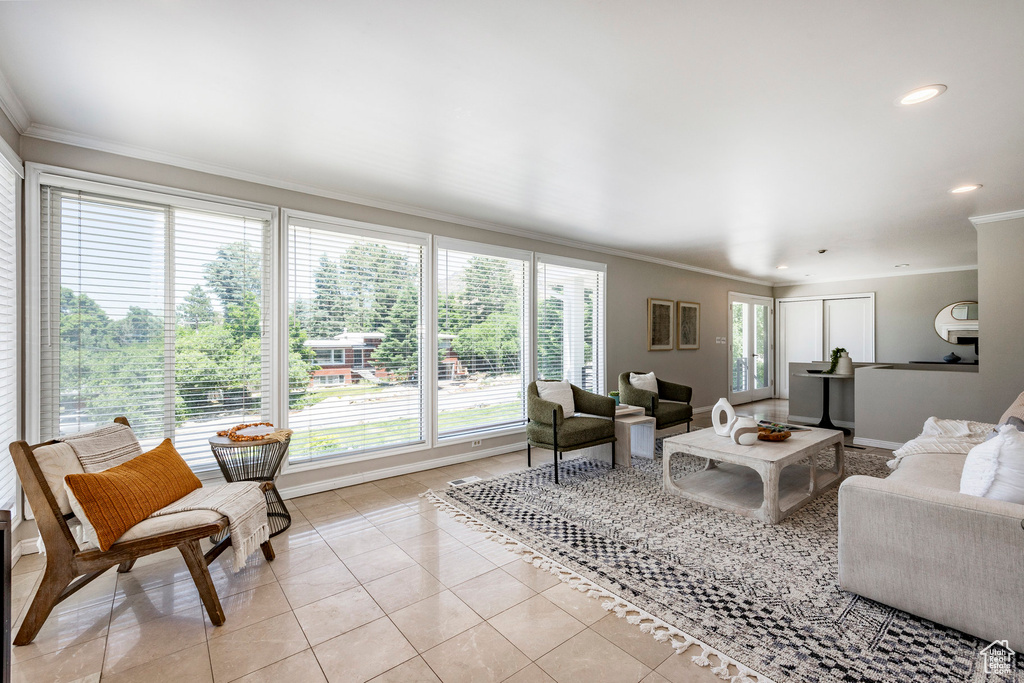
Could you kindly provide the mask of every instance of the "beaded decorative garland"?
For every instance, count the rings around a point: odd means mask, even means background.
[[[261,422],[257,423],[250,423],[237,425],[229,430],[221,431],[217,432],[217,436],[226,437],[233,441],[239,442],[256,441],[262,440],[266,437],[266,433],[254,435],[248,435],[238,434],[238,432],[248,428],[255,427],[266,426],[272,428],[274,424],[267,422]]]

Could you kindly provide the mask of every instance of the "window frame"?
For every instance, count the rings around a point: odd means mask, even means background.
[[[24,367],[25,354],[22,341],[24,337],[25,328],[24,317],[27,310],[23,300],[26,288],[23,278],[24,270],[21,254],[25,242],[22,218],[22,194],[21,190],[24,185],[25,173],[23,161],[6,142],[0,137],[0,165],[11,171],[14,177],[12,190],[14,202],[13,239],[14,256],[13,273],[14,289],[12,293],[14,305],[14,336],[15,340],[14,353],[14,372],[13,393],[15,421],[15,439],[24,438],[24,423],[26,416],[25,403],[19,399],[24,389],[24,380],[26,373]],[[16,469],[14,469],[14,506],[11,512],[11,533],[19,526],[23,518],[25,509],[23,503],[22,486]]]
[[[536,313],[534,304],[535,252],[516,248],[441,236],[434,238],[432,282],[432,328],[431,337],[432,357],[435,361],[431,373],[434,386],[433,397],[432,420],[435,438],[432,442],[432,447],[448,446],[469,443],[485,438],[492,438],[510,435],[525,434],[527,417],[522,424],[463,432],[442,438],[439,433],[439,415],[437,407],[437,377],[436,358],[438,354],[437,323],[440,316],[438,305],[438,252],[443,249],[471,253],[475,255],[523,260],[528,265],[524,269],[524,287],[523,304],[526,308],[523,324],[529,328],[523,335],[524,343],[528,348],[523,350],[522,372],[524,376],[524,387],[523,398],[525,415],[526,388],[535,378],[535,346],[536,340],[535,323]]]
[[[430,303],[434,299],[433,288],[434,236],[426,233],[299,210],[282,208],[280,212],[280,237],[278,241],[279,283],[277,293],[281,298],[280,319],[283,323],[277,333],[278,349],[288,348],[288,324],[290,293],[290,265],[288,257],[289,230],[293,222],[301,226],[338,232],[343,234],[382,239],[403,240],[421,243],[422,250],[420,317],[426,339],[420,357],[420,408],[424,439],[412,443],[366,450],[349,454],[340,453],[321,457],[305,462],[284,461],[280,471],[294,473],[427,450],[431,448],[434,441],[436,423],[432,418],[436,380],[426,369],[428,360],[436,354],[436,341],[431,342],[435,322],[430,313]],[[275,424],[288,426],[288,400],[279,401],[280,412],[274,414]],[[284,391],[288,389],[288,364],[285,356],[281,365],[282,375],[276,378]],[[354,363],[355,353],[350,354]]]
[[[607,264],[603,263],[541,253],[536,253],[534,261],[534,282],[539,281],[538,272],[542,264],[594,271],[603,275],[603,287],[598,304],[595,308],[594,334],[595,338],[600,334],[599,352],[595,354],[595,377],[597,384],[597,393],[604,395],[608,393],[607,374],[606,311],[607,305],[608,279]],[[538,375],[538,356],[536,352],[538,341],[539,326],[538,313],[539,297],[534,303],[532,314],[534,318],[533,330],[534,334],[533,342],[532,375],[535,380]]]
[[[277,346],[280,326],[279,308],[280,288],[276,278],[276,236],[279,231],[278,210],[276,206],[49,165],[30,162],[25,165],[25,225],[38,226],[42,215],[42,186],[51,185],[74,191],[94,192],[118,198],[172,205],[176,208],[220,212],[268,221],[267,246],[271,257],[269,307],[264,316],[269,333],[270,403],[268,414],[278,415],[281,392],[274,379],[281,375],[281,349]],[[41,442],[42,402],[42,357],[41,348],[44,322],[41,311],[42,244],[41,230],[24,230],[24,281],[26,285],[24,298],[24,405],[32,407],[24,413],[24,438],[31,443]],[[221,480],[220,468],[214,466],[196,471],[196,475],[203,481]]]

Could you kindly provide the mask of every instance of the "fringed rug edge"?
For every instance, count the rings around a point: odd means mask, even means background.
[[[523,561],[550,573],[564,583],[594,599],[603,599],[601,606],[639,628],[659,642],[669,642],[677,655],[681,655],[694,644],[701,648],[701,654],[691,656],[691,664],[703,667],[713,666],[709,656],[717,657],[720,663],[711,670],[716,676],[731,683],[776,683],[773,679],[741,663],[732,657],[648,613],[629,602],[543,554],[493,528],[451,502],[441,498],[438,493],[431,489],[419,495],[430,501],[436,508],[469,527],[486,534],[486,538],[501,545],[507,550],[523,556]],[[731,664],[738,672],[734,675],[729,669]]]

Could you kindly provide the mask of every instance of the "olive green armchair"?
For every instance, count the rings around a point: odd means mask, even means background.
[[[657,379],[658,393],[634,387],[630,383],[630,372],[619,374],[620,403],[645,408],[645,415],[656,418],[656,430],[670,430],[686,423],[686,431],[689,432],[693,414],[693,410],[690,401],[692,397],[692,387]]]
[[[527,390],[527,408],[529,420],[527,427],[528,465],[532,465],[532,446],[554,451],[555,483],[559,483],[559,470],[558,463],[562,453],[608,443],[612,443],[612,465],[614,469],[615,425],[615,399],[588,392],[570,384],[577,413],[585,415],[565,416],[562,404],[542,399],[537,391],[537,382],[531,382]]]

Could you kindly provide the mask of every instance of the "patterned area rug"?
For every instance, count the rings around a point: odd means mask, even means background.
[[[492,532],[492,537],[591,596],[605,599],[604,605],[682,653],[695,643],[704,648],[693,663],[711,667],[719,677],[739,683],[756,680],[830,682],[909,681],[1024,681],[1024,658],[1018,656],[1016,672],[1004,677],[986,676],[979,652],[986,644],[973,637],[840,590],[837,577],[837,496],[834,489],[774,527],[662,492],[660,456],[652,460],[633,458],[634,467],[610,470],[605,462],[566,459],[561,466],[561,485],[554,485],[551,465],[429,494],[436,504],[466,523]],[[854,451],[847,454],[847,473],[884,477],[889,472],[882,457]],[[701,460],[676,456],[676,476],[703,465]]]

